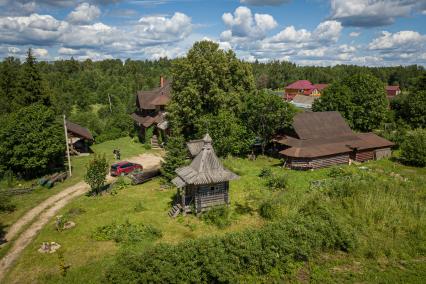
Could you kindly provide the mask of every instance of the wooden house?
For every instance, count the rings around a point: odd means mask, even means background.
[[[74,155],[78,155],[84,153],[90,153],[89,144],[95,140],[94,139],[91,133],[88,129],[81,126],[75,123],[66,120],[66,125],[68,138],[68,142],[70,149],[70,153]]]
[[[138,91],[136,97],[136,111],[130,115],[139,131],[139,135],[142,139],[145,135],[146,129],[152,126],[154,127],[154,134],[155,136],[167,134],[168,128],[168,124],[166,117],[165,107],[169,103],[171,96],[171,84],[162,77],[161,77],[159,87],[149,91]]]
[[[354,133],[339,112],[333,111],[329,112],[305,112],[296,114],[293,123],[294,133],[279,138],[274,140],[280,144],[282,148],[279,153],[286,158],[286,166],[293,169],[312,169],[325,167],[340,164],[347,164],[351,161],[361,162],[390,156],[393,143],[373,133]]]
[[[285,87],[284,95],[284,99],[288,101],[291,101],[298,95],[310,96],[317,97],[321,96],[322,91],[329,85],[327,84],[312,84],[310,81],[306,80],[298,80]]]
[[[386,90],[388,99],[392,99],[393,98],[401,93],[401,90],[399,86],[397,85],[393,85],[395,86],[386,86]]]
[[[189,142],[188,145],[195,146],[189,149],[194,158],[189,166],[185,166],[177,169],[176,172],[177,176],[171,181],[178,189],[178,197],[174,206],[169,215],[175,216],[181,212],[184,214],[191,212],[194,208],[196,215],[212,207],[220,205],[229,205],[229,181],[238,178],[238,176],[224,167],[219,159],[216,155],[212,145],[212,139],[207,133],[203,139]]]

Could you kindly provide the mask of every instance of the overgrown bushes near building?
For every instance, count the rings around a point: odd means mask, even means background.
[[[116,261],[106,274],[106,282],[113,283],[190,283],[237,282],[247,276],[267,275],[274,271],[282,275],[290,272],[296,263],[310,259],[314,253],[324,250],[351,250],[355,244],[354,237],[347,229],[338,222],[333,214],[326,208],[311,203],[296,215],[281,222],[271,224],[257,230],[248,230],[236,233],[231,233],[221,237],[214,237],[185,241],[177,245],[163,244],[157,245],[142,252],[136,252],[127,250],[117,256]]]
[[[230,225],[231,223],[231,212],[229,207],[225,206],[217,206],[202,214],[202,218],[206,223],[214,225],[218,227],[219,228],[224,228]]]
[[[422,167],[426,166],[426,129],[417,129],[407,134],[406,138],[401,147],[401,157],[404,162],[411,165]]]

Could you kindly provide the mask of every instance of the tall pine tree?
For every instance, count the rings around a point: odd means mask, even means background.
[[[19,83],[20,85],[20,94],[14,99],[15,108],[26,106],[39,102],[45,105],[49,105],[49,98],[47,90],[39,70],[38,69],[36,59],[33,54],[31,47],[28,51],[25,63],[23,65],[21,70]]]

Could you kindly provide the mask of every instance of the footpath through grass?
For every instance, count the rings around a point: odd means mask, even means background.
[[[64,189],[77,183],[83,180],[84,175],[86,171],[86,166],[92,155],[88,156],[75,156],[71,157],[72,171],[72,177],[68,178],[62,183],[57,183],[53,188],[49,189],[40,186],[30,193],[26,194],[11,196],[11,203],[15,206],[15,210],[11,212],[4,212],[0,213],[0,222],[5,228],[3,229],[7,231],[7,227],[14,223],[29,210],[49,197],[58,193]],[[119,148],[121,151],[123,159],[124,158],[130,157],[141,154],[147,151],[140,143],[132,142],[129,137],[126,137],[114,140],[92,145],[91,148],[95,153],[105,154],[108,161],[112,163],[114,160],[113,149]],[[33,183],[37,183],[38,180],[34,180],[30,181],[23,181],[21,184],[22,187],[28,186]],[[0,249],[0,256],[4,255],[9,246],[7,245]],[[19,181],[17,183],[19,186]]]

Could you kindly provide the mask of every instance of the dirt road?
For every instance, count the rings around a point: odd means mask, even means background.
[[[0,261],[0,281],[3,279],[7,271],[13,263],[20,255],[27,245],[29,245],[40,230],[48,223],[50,219],[56,215],[58,211],[70,202],[74,198],[84,194],[89,190],[89,186],[85,182],[80,182],[63,190],[59,193],[47,199],[29,211],[11,226],[5,238],[8,241],[12,240],[26,225],[31,224],[28,228],[18,235],[12,246],[8,252]],[[161,167],[162,158],[151,154],[143,154],[129,159],[127,160],[142,164],[146,170],[155,169]],[[108,175],[108,181],[110,182],[114,179]]]

